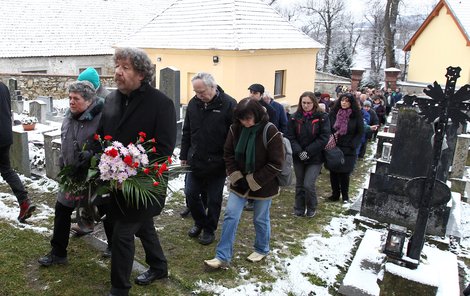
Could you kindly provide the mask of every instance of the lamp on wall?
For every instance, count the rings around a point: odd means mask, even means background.
[[[213,63],[215,64],[219,63],[219,57],[217,56],[213,56],[212,59],[213,59]]]
[[[386,241],[383,252],[389,256],[395,258],[401,258],[403,255],[403,249],[405,241],[406,235],[406,228],[398,225],[390,224]]]

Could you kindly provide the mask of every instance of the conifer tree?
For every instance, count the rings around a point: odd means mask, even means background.
[[[332,64],[331,73],[340,76],[344,77],[351,78],[351,71],[350,69],[352,64],[352,60],[351,53],[345,42],[343,41],[340,46],[338,54],[335,57]]]

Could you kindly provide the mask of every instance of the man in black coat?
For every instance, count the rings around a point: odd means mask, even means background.
[[[27,195],[28,194],[16,172],[11,168],[9,155],[10,147],[13,143],[12,128],[11,97],[8,88],[4,83],[0,81],[0,173],[2,177],[9,185],[17,199],[20,209],[18,220],[22,223],[33,214],[31,213],[37,208],[31,202]]]
[[[176,116],[174,104],[167,96],[149,84],[153,78],[154,70],[151,60],[144,51],[134,48],[117,48],[114,56],[115,68],[115,79],[117,86],[117,90],[109,94],[106,99],[99,130],[100,136],[111,135],[113,139],[126,145],[131,142],[135,142],[140,131],[146,133],[147,138],[156,138],[156,151],[158,157],[168,157],[172,155],[176,140]],[[123,198],[122,190],[111,194],[110,214],[115,222],[112,243],[111,272],[111,295],[128,295],[131,285],[129,279],[131,274],[135,250],[134,235],[140,238],[146,255],[146,262],[150,267],[147,271],[137,277],[135,283],[141,285],[146,285],[157,279],[166,278],[168,274],[168,266],[154,226],[153,217],[160,214],[164,205],[166,192],[156,196],[158,201],[146,206],[142,204],[138,206],[126,203]]]
[[[222,88],[218,86],[211,74],[202,72],[195,75],[192,79],[193,90],[197,94],[189,101],[184,122],[180,157],[182,165],[190,164],[191,172],[187,173],[185,193],[195,225],[188,232],[189,237],[198,237],[202,231],[198,242],[206,246],[214,241],[220,214],[223,196],[222,195],[226,177],[225,164],[223,157],[225,140],[232,121],[233,111],[236,105],[236,101],[224,92]],[[201,197],[202,193],[207,193],[207,212]]]

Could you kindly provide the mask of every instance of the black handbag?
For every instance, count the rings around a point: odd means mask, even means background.
[[[342,151],[339,147],[336,146],[336,138],[335,134],[332,134],[326,146],[323,150],[323,155],[325,162],[324,164],[327,169],[331,171],[334,171],[339,169],[344,165],[345,161],[344,155]]]

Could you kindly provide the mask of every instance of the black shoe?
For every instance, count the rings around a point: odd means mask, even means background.
[[[309,218],[313,218],[316,214],[316,209],[312,209],[314,210],[307,210],[306,217]]]
[[[154,270],[150,269],[135,278],[135,283],[139,285],[147,285],[158,279],[168,278],[168,272],[166,271]]]
[[[102,256],[104,258],[111,258],[112,254],[111,248],[109,246],[103,251]]]
[[[339,197],[335,197],[334,195],[331,196],[326,199],[329,201],[336,202],[334,201],[339,201]]]
[[[183,218],[186,218],[190,213],[190,209],[187,207],[186,207],[180,212],[180,216]]]
[[[51,252],[45,255],[45,256],[38,259],[38,263],[43,266],[47,267],[52,265],[61,264],[67,264],[68,262],[68,261],[67,257],[61,257],[54,255]]]
[[[200,226],[196,225],[194,225],[188,232],[188,236],[193,237],[197,237],[201,233],[202,229]]]
[[[294,215],[298,217],[303,217],[304,216],[304,212],[299,211],[295,210],[294,211]]]
[[[212,243],[215,239],[215,234],[213,233],[204,231],[202,235],[199,239],[199,243],[203,245],[208,245]]]
[[[244,207],[244,210],[247,211],[254,211],[254,201],[252,200],[248,200]]]

